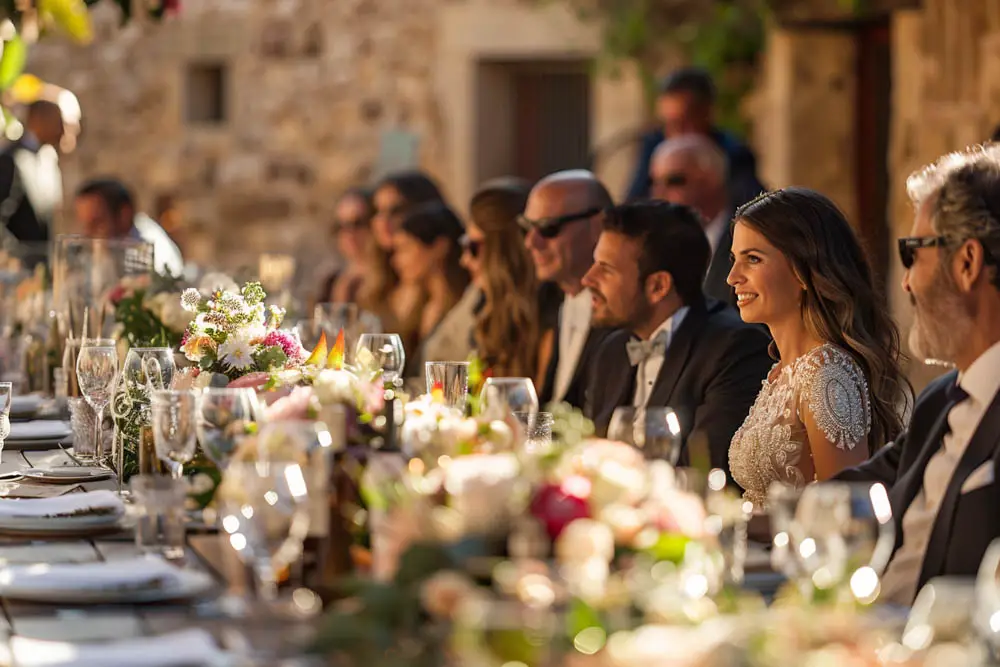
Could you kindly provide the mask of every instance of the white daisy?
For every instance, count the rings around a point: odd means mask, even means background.
[[[185,310],[189,312],[195,312],[197,309],[201,301],[201,296],[198,290],[193,288],[185,289],[181,296],[181,303]]]
[[[230,368],[241,371],[251,367],[254,362],[252,357],[254,350],[254,346],[247,340],[241,337],[231,336],[226,342],[219,346],[218,355],[219,359]]]

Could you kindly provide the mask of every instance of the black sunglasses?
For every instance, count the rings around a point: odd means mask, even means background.
[[[659,180],[659,184],[665,187],[683,187],[688,183],[688,179],[686,175],[681,173],[672,173]]]
[[[901,262],[906,269],[912,268],[915,258],[915,250],[919,248],[934,247],[940,247],[946,245],[947,239],[942,236],[930,237],[906,237],[898,239],[898,249]]]
[[[478,258],[483,246],[483,241],[471,239],[468,235],[464,235],[460,238],[459,243],[463,251],[469,253],[471,257]]]
[[[544,238],[549,239],[555,238],[561,231],[562,227],[570,223],[581,220],[590,218],[602,212],[603,207],[595,207],[584,211],[555,217],[538,220],[532,220],[527,218],[522,214],[517,217],[517,221],[519,225],[526,233],[535,230],[538,234]]]

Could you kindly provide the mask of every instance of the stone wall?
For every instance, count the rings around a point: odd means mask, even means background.
[[[254,265],[260,252],[294,253],[309,268],[332,262],[328,220],[337,194],[348,186],[370,182],[378,168],[384,132],[401,129],[418,137],[418,163],[438,179],[459,208],[463,208],[475,181],[475,60],[487,49],[507,57],[593,56],[599,48],[599,32],[558,7],[527,6],[515,0],[203,0],[185,3],[181,14],[156,25],[136,20],[121,29],[111,6],[95,10],[96,40],[83,48],[51,37],[32,50],[29,71],[73,91],[82,103],[84,127],[78,149],[64,160],[65,190],[70,194],[83,179],[102,174],[118,175],[129,181],[148,210],[159,195],[175,195],[188,231],[186,253],[194,261],[227,269]],[[191,124],[184,119],[186,78],[191,63],[222,64],[226,69],[227,122],[219,126]],[[624,80],[603,80],[594,87],[594,141],[642,120],[642,101],[637,84],[627,76]],[[629,162],[622,158],[605,173],[618,188]]]

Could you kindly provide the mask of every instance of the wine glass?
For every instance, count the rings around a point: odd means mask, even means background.
[[[481,412],[485,415],[490,415],[496,418],[506,419],[511,413],[537,413],[539,409],[539,403],[533,382],[530,378],[516,377],[505,377],[501,378],[487,378],[480,393]]]
[[[109,345],[103,340],[84,340],[77,358],[76,369],[79,386],[82,394],[95,413],[95,426],[96,458],[102,465],[106,463],[103,448],[102,427],[104,410],[111,400],[118,372],[118,351],[113,344]],[[117,470],[119,495],[122,490],[122,470]]]
[[[401,337],[397,334],[364,333],[359,338],[355,353],[355,362],[359,365],[366,365],[365,357],[370,358],[373,365],[382,371],[383,381],[387,384],[395,384],[401,375],[405,366],[405,352]]]
[[[619,407],[614,410],[608,429],[608,439],[632,445],[643,452],[645,458],[651,460],[664,460],[675,466],[680,458],[682,443],[680,422],[676,413],[669,407],[636,408],[632,407]]]
[[[196,435],[197,403],[195,394],[190,391],[158,390],[153,392],[151,400],[154,443],[157,456],[171,469],[171,476],[175,479],[180,479],[183,474],[183,465],[193,459],[197,445]]]
[[[198,401],[196,427],[198,440],[207,456],[224,471],[231,457],[244,437],[248,434],[248,429],[258,420],[261,413],[255,390],[247,388],[206,388],[202,393]]]
[[[243,562],[252,568],[260,601],[271,604],[277,600],[277,576],[281,570],[291,564],[301,555],[303,543],[309,531],[309,489],[300,463],[284,461],[260,461],[255,463],[235,462],[227,468],[217,494],[220,507],[221,525],[229,537],[228,541]]]
[[[0,452],[2,452],[3,446],[6,438],[9,437],[11,428],[10,423],[10,413],[13,390],[13,386],[11,382],[0,382]]]

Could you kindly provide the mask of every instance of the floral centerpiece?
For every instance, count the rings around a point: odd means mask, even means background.
[[[306,360],[307,353],[294,333],[279,328],[284,316],[284,310],[276,306],[265,307],[266,295],[259,282],[247,282],[238,293],[219,289],[205,296],[196,289],[186,289],[181,296],[181,306],[194,316],[181,338],[181,349],[187,359],[196,364],[200,372],[222,375],[232,381],[254,373],[268,374],[281,369],[294,368]]]
[[[109,294],[109,300],[114,309],[117,326],[116,337],[127,342],[130,347],[178,347],[184,333],[194,316],[192,312],[185,310],[179,300],[180,280],[168,273],[161,274],[155,273],[151,276],[127,277]]]

